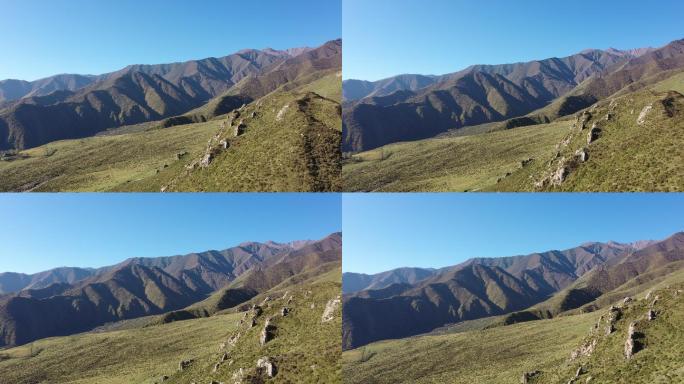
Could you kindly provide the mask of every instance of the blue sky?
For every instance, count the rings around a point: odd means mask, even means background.
[[[32,195],[0,194],[0,272],[12,271],[30,273],[61,266],[96,267],[114,264],[130,257],[145,257],[166,256],[213,249],[225,249],[245,241],[273,241],[284,242],[301,239],[319,239],[341,230],[341,196],[337,194],[195,194],[38,194]]]
[[[647,239],[662,239],[678,231],[684,231],[684,194],[587,194],[583,193],[561,194],[483,194],[344,194],[343,199],[343,271],[348,272],[376,273],[399,267],[442,267],[456,264],[472,257],[510,256],[554,249],[567,249],[589,241],[610,241],[629,242]]]
[[[684,38],[682,18],[684,14],[684,0],[661,0],[653,3],[640,0],[575,0],[571,1],[549,0],[354,0],[343,0],[344,78],[375,80],[404,73],[441,74],[453,72],[474,64],[497,64],[565,56],[590,48],[615,48],[622,49],[663,45],[673,40]]]
[[[341,37],[341,0],[260,0],[256,1],[214,0],[187,1],[177,0],[127,0],[105,1],[81,0],[0,0],[0,34],[3,38],[0,66],[0,79],[10,78],[32,80],[61,73],[98,74],[117,70],[129,64],[153,64],[223,56],[245,48],[267,48],[282,49],[303,46],[317,46],[327,41]]]

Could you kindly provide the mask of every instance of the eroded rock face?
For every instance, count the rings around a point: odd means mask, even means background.
[[[566,166],[562,165],[561,165],[552,176],[551,179],[552,185],[560,186],[565,180],[569,174],[569,170]]]
[[[340,295],[336,297],[336,298],[329,300],[326,306],[322,316],[322,320],[321,320],[323,323],[331,321],[334,319],[334,313],[341,303]]]
[[[258,360],[256,365],[258,370],[264,373],[271,378],[275,377],[277,373],[277,369],[275,364],[270,357],[263,357]]]
[[[646,122],[646,118],[649,113],[652,109],[653,108],[652,105],[648,105],[643,108],[638,117],[636,122],[637,122],[638,125],[642,125]]]
[[[275,332],[277,328],[275,325],[271,324],[271,318],[267,319],[263,329],[260,335],[260,343],[262,347],[264,345],[275,338]]]
[[[597,140],[599,138],[601,131],[601,129],[597,127],[595,127],[591,129],[587,136],[587,144],[590,144]]]
[[[628,333],[624,348],[624,354],[626,359],[631,359],[638,350],[636,342],[636,323],[632,322],[628,329]]]

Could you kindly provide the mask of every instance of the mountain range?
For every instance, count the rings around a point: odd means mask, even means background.
[[[178,256],[151,258],[132,258],[116,265],[95,269],[62,268],[28,276],[4,273],[0,277],[0,284],[7,293],[0,296],[0,346],[20,345],[46,337],[66,335],[87,331],[104,324],[151,315],[159,315],[184,308],[205,300],[210,300],[213,295],[220,295],[220,300],[213,301],[222,309],[233,307],[297,275],[315,274],[316,270],[335,262],[341,257],[341,233],[336,233],[318,241],[303,241],[283,244],[271,242],[265,243],[248,242],[222,251],[210,251]],[[232,285],[240,289],[221,290]]]
[[[502,316],[502,322],[506,324],[552,317],[581,307],[586,311],[596,310],[618,297],[624,284],[647,287],[670,273],[681,270],[684,263],[684,233],[680,232],[662,241],[644,241],[628,244],[614,243],[588,243],[562,251],[555,250],[522,256],[470,259],[463,263],[434,271],[425,278],[412,282],[399,280],[395,283],[378,288],[352,292],[351,288],[346,289],[343,302],[343,347],[347,349],[356,348],[378,340],[402,338],[428,332],[445,325],[494,316]],[[358,281],[358,276],[345,276],[346,281]],[[358,284],[351,287],[360,288],[364,284]]]
[[[355,80],[343,81],[345,100],[343,116],[343,152],[354,153],[376,148],[393,142],[425,139],[448,131],[470,126],[507,120],[505,126],[509,128],[547,122],[576,112],[628,86],[645,81],[654,82],[653,76],[682,67],[684,54],[684,40],[678,40],[658,49],[648,48],[622,51],[614,49],[600,50],[586,50],[564,58],[552,58],[521,63],[494,65],[474,65],[454,73],[438,76],[403,75],[371,83]]]
[[[0,150],[29,148],[57,140],[91,136],[106,129],[152,121],[180,115],[206,104],[216,97],[222,98],[214,104],[222,104],[219,113],[226,113],[268,93],[305,72],[335,67],[334,56],[339,54],[341,40],[329,42],[318,48],[299,48],[281,51],[271,49],[259,50],[245,50],[223,57],[155,65],[131,65],[114,72],[96,76],[60,75],[32,82],[5,80],[0,83]],[[228,91],[232,97],[226,98]]]

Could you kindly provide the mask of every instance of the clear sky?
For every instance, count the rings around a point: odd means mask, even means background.
[[[198,0],[194,1],[174,0],[0,0],[0,36],[3,36],[0,63],[0,79],[33,80],[61,73],[98,74],[114,71],[130,64],[153,64],[223,56],[245,48],[267,48],[282,49],[304,46],[318,46],[329,40],[341,38],[341,0],[267,0],[249,1],[227,0]]]
[[[684,0],[661,0],[654,2],[639,0],[519,0],[343,0],[344,79],[376,80],[404,73],[443,74],[457,71],[473,64],[498,64],[566,56],[588,48],[615,48],[622,49],[663,45],[673,40],[684,38],[683,22]]]
[[[589,241],[608,241],[629,242],[648,239],[662,239],[676,232],[684,231],[684,194],[589,194],[583,193],[561,194],[448,194],[344,194],[343,199],[343,271],[348,272],[376,273],[400,267],[443,267],[457,264],[471,257],[511,256],[555,249],[567,249]]]
[[[0,194],[0,272],[9,271],[31,273],[61,266],[96,267],[110,265],[131,257],[145,257],[166,256],[216,249],[225,249],[246,241],[269,241],[285,242],[302,239],[319,239],[341,230],[341,196],[337,194],[199,194],[61,194]]]

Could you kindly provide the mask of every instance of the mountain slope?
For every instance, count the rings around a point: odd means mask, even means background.
[[[99,80],[99,76],[94,76],[71,74],[62,74],[29,82],[28,81],[8,79],[0,81],[0,103],[9,102],[27,97],[44,96],[57,91],[75,91],[93,83]]]
[[[343,152],[357,152],[374,148],[392,142],[427,138],[448,130],[495,121],[503,120],[528,113],[544,106],[551,101],[575,88],[580,82],[592,75],[625,62],[631,56],[593,50],[560,59],[554,58],[544,60],[504,65],[487,65],[473,66],[456,73],[442,76],[439,82],[417,91],[402,90],[385,97],[372,97],[345,105]]]
[[[426,76],[420,75],[406,74],[372,82],[352,79],[343,81],[343,97],[344,101],[354,101],[369,97],[386,96],[395,92],[404,90],[415,91],[433,84],[440,79],[435,76]]]
[[[266,244],[246,243],[227,250],[160,258],[130,259],[117,265],[101,269],[100,273],[71,285],[64,283],[50,286],[41,290],[26,290],[19,293],[0,297],[0,344],[5,345],[19,345],[44,337],[82,332],[104,323],[155,314],[159,314],[182,308],[204,299],[213,292],[225,286],[243,274],[280,255],[299,251],[290,245],[273,243]]]
[[[0,273],[0,295],[17,292],[28,289],[36,289],[45,288],[52,284],[65,283],[72,284],[91,276],[96,273],[96,270],[90,269],[63,267],[29,275],[25,274],[8,272]]]
[[[207,102],[246,78],[260,75],[262,71],[290,59],[290,53],[282,51],[266,51],[248,50],[220,58],[211,58],[180,63],[153,65],[133,65],[116,72],[100,76],[101,80],[75,91],[63,90],[46,98],[36,97],[25,98],[0,112],[0,150],[31,148],[54,140],[90,136],[104,129],[155,120],[182,114]],[[309,51],[304,50],[300,55],[306,55]]]
[[[576,279],[597,266],[619,262],[636,249],[634,245],[613,243],[591,243],[563,251],[552,251],[508,258],[474,259],[450,268],[443,268],[441,272],[414,285],[399,284],[380,290],[372,290],[344,296],[343,347],[354,348],[378,340],[404,337],[430,331],[445,324],[508,313],[532,306],[573,283]]]
[[[400,268],[393,270],[371,275],[357,273],[345,272],[342,277],[343,293],[347,294],[367,290],[373,290],[382,289],[394,284],[414,284],[437,273],[435,269],[411,268]]]

